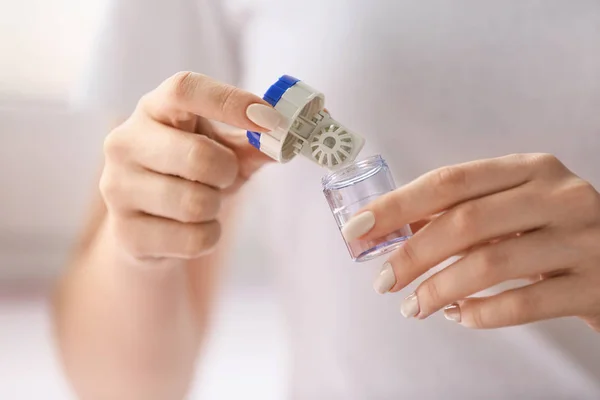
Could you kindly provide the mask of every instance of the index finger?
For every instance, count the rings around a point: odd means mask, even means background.
[[[265,132],[265,127],[261,127],[250,120],[246,114],[247,108],[253,104],[261,104],[273,109],[270,105],[259,97],[236,87],[221,82],[202,74],[191,72],[179,72],[165,81],[157,88],[143,97],[139,105],[149,116],[158,121],[166,123],[179,115],[187,113],[192,114],[247,130]]]
[[[425,174],[408,184],[376,199],[356,214],[341,230],[347,242],[361,237],[368,241],[388,235],[403,226],[432,216],[468,200],[511,189],[529,181],[532,176],[531,168],[527,168],[528,157],[523,155],[512,155],[503,157],[466,163],[438,169]]]

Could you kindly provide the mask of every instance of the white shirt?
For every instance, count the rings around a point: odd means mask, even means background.
[[[262,94],[282,73],[297,76],[326,94],[328,108],[340,122],[367,137],[367,153],[381,152],[391,165],[398,184],[438,166],[518,152],[552,152],[581,176],[600,186],[600,4],[594,0],[505,1],[329,0],[265,0],[224,2],[205,0],[128,0],[117,3],[109,13],[84,95],[85,100],[110,112],[129,113],[139,97],[179,70],[195,70]],[[600,398],[600,337],[574,318],[490,331],[470,331],[436,316],[424,321],[404,320],[399,313],[399,302],[415,285],[397,294],[378,296],[371,289],[372,278],[383,258],[364,264],[352,264],[320,189],[320,177],[326,172],[299,158],[284,166],[274,165],[259,174],[263,189],[254,195],[265,225],[261,235],[286,313],[292,352],[291,399],[596,399]]]

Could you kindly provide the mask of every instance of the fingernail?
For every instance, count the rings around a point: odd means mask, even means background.
[[[282,115],[278,111],[273,108],[259,103],[255,103],[250,105],[246,110],[246,114],[249,119],[257,125],[267,129],[270,131],[275,130],[282,120]]]
[[[419,312],[419,306],[417,297],[415,293],[413,293],[402,301],[401,306],[401,314],[406,318],[411,318],[416,316]]]
[[[370,211],[366,211],[357,215],[353,217],[342,227],[341,232],[346,241],[351,241],[356,239],[362,236],[371,230],[375,224],[375,218],[374,214]]]
[[[458,304],[454,303],[444,308],[444,315],[447,320],[453,321],[459,323],[461,322],[461,313],[460,308]]]
[[[395,285],[396,281],[395,275],[392,266],[388,261],[383,266],[379,274],[376,278],[373,287],[376,292],[380,294],[385,294]]]

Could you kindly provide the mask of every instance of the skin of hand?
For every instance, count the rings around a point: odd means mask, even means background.
[[[262,165],[270,159],[249,144],[245,135],[221,133],[211,121],[217,121],[241,128],[264,132],[274,129],[283,117],[257,96],[199,74],[183,72],[175,75],[141,99],[136,110],[128,120],[110,133],[105,142],[105,165],[100,182],[100,190],[107,208],[110,229],[131,259],[143,262],[171,259],[195,259],[211,251],[219,241],[221,228],[218,218],[223,202],[230,196]]]
[[[403,316],[424,319],[443,308],[446,318],[469,328],[486,329],[517,325],[548,319],[571,316],[580,317],[594,329],[600,332],[600,195],[594,187],[567,169],[555,156],[546,154],[517,154],[498,158],[476,161],[434,170],[406,185],[375,200],[354,216],[342,230],[346,240],[364,239],[371,240],[385,236],[407,224],[415,223],[421,227],[402,247],[392,253],[376,279],[374,287],[380,293],[399,291],[434,267],[456,255],[461,255],[457,261],[424,280],[401,304]],[[503,282],[525,278],[530,284],[486,297],[469,297]]]
[[[251,175],[271,159],[250,145],[242,132],[229,132],[216,122],[254,131],[269,132],[279,125],[283,117],[259,97],[196,73],[182,72],[174,75],[140,100],[134,113],[107,136],[104,147],[105,162],[100,181],[100,188],[90,222],[80,240],[72,260],[57,286],[53,313],[57,343],[66,373],[79,398],[94,399],[158,400],[184,398],[192,378],[198,352],[208,325],[219,267],[226,252],[227,238],[231,237],[233,209],[238,190]]]

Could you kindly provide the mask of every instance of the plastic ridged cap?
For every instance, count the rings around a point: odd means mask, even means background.
[[[324,95],[296,78],[288,75],[284,75],[268,89],[263,98],[285,117],[278,127],[271,132],[263,133],[248,131],[247,136],[250,143],[272,158],[283,163],[288,162],[299,153],[324,167],[333,170],[344,166],[354,161],[364,144],[364,138],[350,131],[333,119],[324,108]]]

